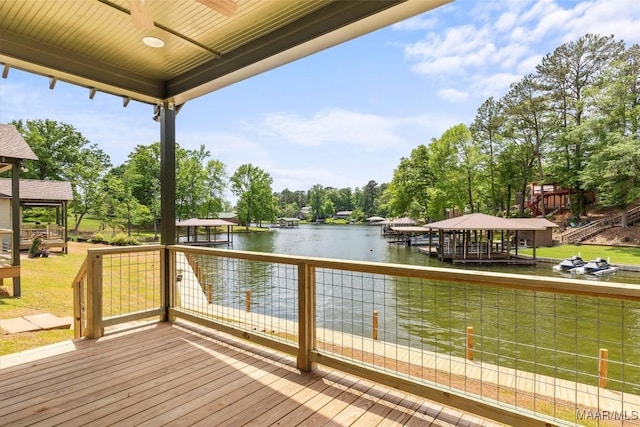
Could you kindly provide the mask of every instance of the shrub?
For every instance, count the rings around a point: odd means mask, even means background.
[[[118,234],[111,240],[111,244],[116,246],[120,246],[139,245],[139,243],[136,238],[132,237],[133,236],[128,236],[125,234]]]
[[[105,236],[101,233],[96,233],[93,238],[92,241],[94,243],[102,243],[106,242]]]

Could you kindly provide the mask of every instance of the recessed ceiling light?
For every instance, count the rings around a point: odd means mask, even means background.
[[[160,48],[164,46],[164,42],[160,39],[155,37],[144,37],[142,40],[145,44],[151,47],[158,48]]]

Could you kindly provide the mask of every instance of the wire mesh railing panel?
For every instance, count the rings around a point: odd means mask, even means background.
[[[298,314],[298,271],[295,265],[231,258],[200,253],[196,254],[176,252],[176,269],[179,279],[176,283],[177,295],[176,307],[193,313],[237,329],[266,336],[271,339],[291,344],[297,342],[298,332],[297,326]]]
[[[163,307],[162,292],[160,250],[153,251],[127,252],[104,253],[102,260],[102,285],[103,315],[104,319],[152,310]]]
[[[528,411],[541,416],[576,422],[581,415],[626,417],[623,425],[639,425],[640,395],[640,303],[628,301],[520,289],[488,286],[318,268],[316,274],[317,350],[326,355],[413,380],[437,389],[452,391],[478,399]]]

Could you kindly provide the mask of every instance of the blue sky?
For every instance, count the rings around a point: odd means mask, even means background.
[[[176,129],[177,141],[184,147],[195,148],[203,143],[214,158],[223,161],[230,176],[242,163],[251,163],[267,171],[273,178],[273,190],[307,190],[315,184],[337,187],[362,187],[370,181],[389,182],[401,158],[408,156],[413,148],[440,136],[447,128],[459,123],[471,124],[481,103],[490,96],[498,98],[505,94],[510,84],[536,68],[542,57],[564,42],[572,41],[589,32],[604,35],[613,34],[628,45],[640,43],[640,7],[636,0],[457,0],[438,9],[241,82],[187,103],[178,115]],[[59,82],[54,90],[49,90],[47,78],[11,69],[8,79],[0,79],[0,124],[19,119],[50,119],[71,124],[87,138],[110,154],[114,166],[123,163],[134,146],[159,140],[159,125],[152,120],[152,106],[133,102],[123,109],[121,98],[101,93],[90,100],[86,89]]]

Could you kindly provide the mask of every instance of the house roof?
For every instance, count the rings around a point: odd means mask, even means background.
[[[181,227],[192,227],[194,226],[203,227],[232,226],[235,226],[236,224],[232,222],[219,219],[209,219],[192,218],[180,221],[176,221],[176,226]]]
[[[474,213],[428,224],[427,227],[440,230],[545,230],[547,226],[530,222],[520,221],[478,213]]]
[[[100,91],[123,97],[123,106],[131,99],[147,103],[172,102],[177,106],[197,97],[335,45],[428,11],[453,0],[381,0],[375,1],[343,0],[183,0],[177,1],[155,0],[40,0],[36,1],[2,0],[0,4],[0,63],[4,64],[3,78],[12,67],[49,77],[49,86],[53,88],[58,80],[86,87],[88,96]],[[144,43],[142,38],[150,36],[165,44],[156,49]]]
[[[52,202],[69,201],[73,200],[73,191],[70,183],[65,181],[42,180],[20,179],[19,182],[20,202]],[[0,178],[0,198],[11,198],[12,194],[12,181],[8,178]]]
[[[3,158],[23,160],[38,160],[37,156],[34,153],[18,131],[13,125],[5,124],[0,124],[0,164],[4,163]]]

